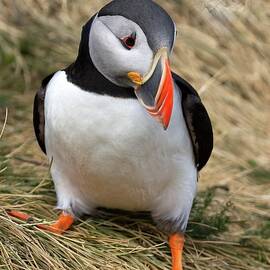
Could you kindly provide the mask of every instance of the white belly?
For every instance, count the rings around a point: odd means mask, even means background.
[[[48,158],[53,160],[51,170],[58,198],[58,206],[63,209],[72,209],[79,212],[91,212],[93,208],[101,206],[111,208],[116,208],[128,210],[153,210],[160,199],[170,201],[172,196],[180,196],[182,191],[186,187],[195,194],[196,184],[196,169],[194,165],[192,147],[186,126],[183,118],[179,94],[175,95],[175,102],[171,122],[168,130],[164,131],[161,125],[148,114],[136,99],[123,99],[100,95],[80,90],[77,86],[67,82],[65,72],[61,71],[55,74],[47,88],[45,103],[45,140]]]

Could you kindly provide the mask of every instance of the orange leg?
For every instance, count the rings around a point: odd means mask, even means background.
[[[74,218],[72,215],[62,212],[59,217],[57,221],[53,224],[52,225],[38,224],[36,226],[41,229],[49,231],[54,233],[61,234],[68,230],[74,222]],[[7,212],[8,214],[9,215],[17,218],[21,220],[28,221],[28,222],[33,221],[33,218],[29,215],[18,211],[12,210],[11,210]]]
[[[33,221],[32,217],[30,215],[14,210],[8,210],[7,213],[9,215],[17,218],[24,221],[29,221],[27,222]]]
[[[175,233],[169,237],[169,244],[171,249],[172,259],[172,270],[183,270],[182,261],[182,255],[184,244],[184,236],[183,234]]]

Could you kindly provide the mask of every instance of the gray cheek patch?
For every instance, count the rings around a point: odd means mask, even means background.
[[[89,36],[89,50],[90,56],[95,66],[100,73],[114,84],[124,87],[133,87],[133,84],[127,75],[131,71],[140,73],[140,74],[145,75],[151,67],[153,57],[153,53],[148,44],[147,39],[141,28],[135,23],[121,16],[105,16],[103,17],[96,17],[93,23]],[[136,39],[135,46],[130,50],[124,47],[122,43],[119,39],[120,37],[124,37],[129,35],[134,32],[136,32]]]

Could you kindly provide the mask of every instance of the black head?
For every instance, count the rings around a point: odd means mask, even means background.
[[[154,52],[158,51],[162,47],[166,47],[171,50],[173,47],[175,36],[175,25],[173,21],[167,12],[157,4],[150,0],[114,0],[105,6],[99,11],[98,16],[105,16],[109,15],[113,16],[118,15],[122,16],[134,22],[139,25],[145,34],[147,38],[149,45]]]

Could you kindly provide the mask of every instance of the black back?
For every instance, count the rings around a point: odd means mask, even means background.
[[[55,73],[52,73],[43,80],[42,83],[41,87],[37,92],[35,96],[34,102],[33,113],[33,122],[35,134],[39,145],[43,152],[46,154],[45,139],[45,118],[44,105],[47,85]]]
[[[213,148],[213,134],[211,122],[207,112],[198,94],[194,88],[187,82],[179,76],[173,72],[173,78],[180,90],[182,95],[182,105],[184,117],[187,125],[192,142],[195,158],[196,165],[198,170],[201,170],[205,165],[209,159]]]

